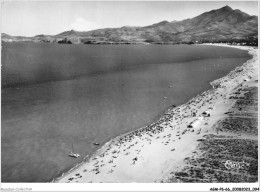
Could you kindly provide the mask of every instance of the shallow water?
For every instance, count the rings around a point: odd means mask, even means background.
[[[180,105],[203,91],[211,88],[209,82],[221,77],[250,58],[246,51],[224,47],[192,45],[71,45],[24,43],[4,43],[2,51],[2,119],[1,125],[2,129],[2,182],[46,182],[59,175],[70,168],[85,156],[94,152],[99,146],[93,146],[93,142],[104,143],[113,137],[148,124],[156,120],[163,111],[172,105]],[[81,154],[81,158],[75,159],[68,157],[73,142],[75,151]]]

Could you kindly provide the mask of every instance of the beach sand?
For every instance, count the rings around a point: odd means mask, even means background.
[[[242,131],[243,127],[239,130],[233,131],[231,123],[231,128],[225,125],[228,117],[236,111],[243,112],[248,105],[244,102],[244,104],[238,103],[239,99],[245,102],[245,96],[242,94],[248,94],[253,97],[257,94],[258,82],[258,49],[250,47],[231,46],[236,48],[248,50],[253,56],[253,58],[231,72],[226,76],[211,83],[214,89],[206,91],[182,105],[170,108],[158,121],[148,126],[117,137],[113,139],[100,148],[95,154],[60,177],[54,180],[54,182],[72,183],[77,182],[81,183],[88,182],[102,182],[106,183],[115,182],[125,183],[138,182],[142,183],[161,182],[228,182],[227,179],[221,180],[216,175],[216,171],[212,174],[208,170],[212,168],[214,170],[219,170],[226,173],[244,171],[240,179],[236,180],[240,182],[247,181],[254,182],[258,180],[257,175],[254,171],[257,166],[257,156],[250,154],[245,157],[247,164],[250,168],[230,169],[226,168],[227,164],[226,160],[239,162],[245,159],[236,159],[237,154],[233,154],[232,151],[238,151],[234,147],[246,150],[240,146],[255,147],[257,152],[257,122],[255,130],[248,128],[249,131]],[[257,120],[257,96],[256,100],[248,110],[251,111],[248,116],[252,116]],[[227,148],[229,156],[218,159],[217,163],[212,162],[216,158],[210,156],[215,155],[221,155]],[[244,115],[233,115],[232,118],[236,117],[241,120]],[[228,142],[217,145],[213,143],[226,141]],[[210,116],[201,114],[205,111],[209,112]],[[200,164],[195,160],[200,159]],[[246,141],[246,145],[241,141]],[[212,152],[211,147],[216,152]],[[251,120],[248,125],[251,126]]]

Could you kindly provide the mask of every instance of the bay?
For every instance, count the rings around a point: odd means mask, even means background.
[[[198,94],[211,88],[210,82],[225,75],[251,58],[246,51],[232,48],[200,45],[66,45],[43,43],[3,43],[2,48],[2,80],[1,131],[2,146],[1,153],[2,182],[46,182],[68,170],[78,163],[82,161],[84,156],[89,155],[99,148],[92,143],[96,142],[102,144],[119,135],[144,126],[156,120],[168,108],[172,105],[179,105],[186,102]],[[72,142],[76,152],[81,154],[81,158],[75,159],[69,157]]]

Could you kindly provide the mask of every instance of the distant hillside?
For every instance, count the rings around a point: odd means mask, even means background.
[[[23,41],[46,42],[79,44],[82,43],[88,44],[117,43],[178,43],[201,42],[233,41],[236,40],[251,40],[255,41],[258,37],[258,16],[251,16],[237,9],[235,10],[228,6],[226,6],[219,9],[206,12],[196,17],[179,21],[163,21],[149,26],[141,27],[133,27],[109,28],[101,29],[85,32],[80,32],[72,30],[63,32],[54,36],[46,35],[39,35],[32,37],[13,37],[2,33],[2,41]]]

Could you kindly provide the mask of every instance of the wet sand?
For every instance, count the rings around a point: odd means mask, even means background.
[[[59,178],[53,182],[82,182],[120,182],[124,183],[139,182],[143,183],[158,182],[186,182],[180,174],[187,166],[188,159],[195,156],[200,158],[199,151],[205,151],[205,145],[214,146],[204,142],[206,138],[215,138],[219,139],[220,132],[225,132],[225,137],[227,136],[224,128],[219,128],[220,123],[231,114],[231,110],[237,102],[236,93],[242,89],[247,89],[253,87],[258,87],[258,50],[250,47],[238,47],[236,48],[248,50],[254,57],[241,66],[235,69],[226,76],[211,83],[214,89],[206,91],[182,105],[170,109],[156,122],[148,126],[120,136],[107,143],[92,156]],[[190,178],[189,182],[213,181],[218,182],[222,182],[209,174],[207,179],[197,177],[198,180]],[[249,135],[247,131],[242,136],[254,137],[252,138],[257,141],[257,132]],[[241,136],[241,131],[235,133],[228,131],[229,136]],[[249,144],[255,147],[254,140]],[[222,166],[227,162],[223,162],[218,166]],[[191,178],[189,174],[183,177]],[[203,114],[206,111],[211,115]],[[237,181],[248,181],[246,179]],[[256,161],[251,157],[252,162]],[[250,90],[245,92],[250,94]],[[258,105],[253,104],[253,108]],[[243,107],[239,106],[239,111]],[[237,145],[236,141],[232,145]],[[215,154],[221,154],[220,151]],[[243,146],[243,143],[238,144]],[[247,103],[243,105],[247,106]]]

